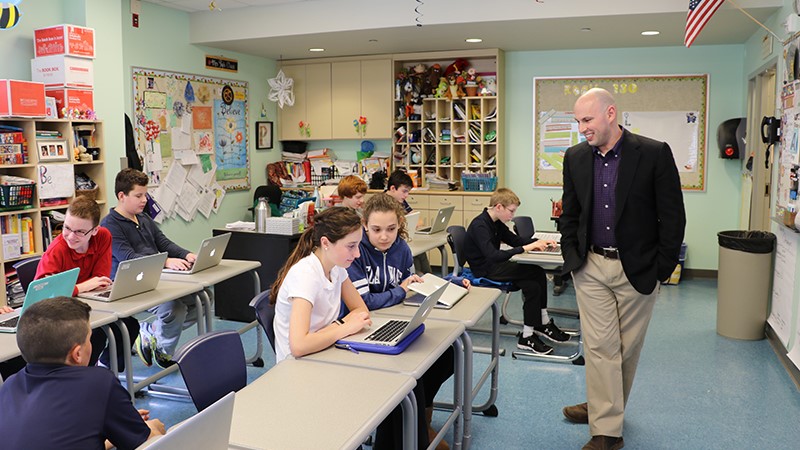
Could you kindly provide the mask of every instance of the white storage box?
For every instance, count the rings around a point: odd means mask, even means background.
[[[44,83],[47,88],[52,87],[64,87],[92,89],[94,85],[93,68],[93,60],[61,55],[57,55],[31,59],[31,65],[32,81]]]
[[[292,235],[300,233],[300,225],[301,221],[297,218],[271,217],[266,219],[266,228],[265,230],[267,234]]]

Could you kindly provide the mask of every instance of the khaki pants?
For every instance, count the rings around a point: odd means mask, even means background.
[[[576,290],[586,362],[586,386],[590,431],[591,435],[622,436],[624,410],[633,382],[641,350],[658,292],[658,286],[650,295],[644,295],[635,290],[625,275],[620,261],[608,258],[589,252],[584,267],[572,273]]]

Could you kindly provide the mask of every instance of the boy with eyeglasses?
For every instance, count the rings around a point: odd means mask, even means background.
[[[510,260],[514,255],[533,250],[541,250],[557,243],[548,240],[526,239],[511,232],[506,223],[512,220],[521,203],[519,198],[511,189],[499,188],[490,198],[489,206],[471,222],[467,230],[464,246],[465,258],[475,276],[489,278],[496,281],[511,282],[522,290],[523,301],[524,327],[517,344],[518,348],[540,354],[550,354],[554,349],[540,340],[540,336],[554,342],[566,342],[570,337],[558,328],[547,312],[547,281],[545,272],[539,265],[519,264]],[[501,242],[510,245],[510,249],[500,250]]]
[[[35,280],[75,268],[80,269],[73,296],[86,292],[107,288],[111,283],[112,237],[109,230],[99,225],[101,212],[100,207],[95,201],[86,197],[79,196],[72,201],[67,210],[61,234],[55,238],[43,255],[37,269]],[[88,364],[93,365],[99,360],[102,365],[109,366],[108,351],[103,351],[106,347],[106,334],[100,329],[95,329],[92,334],[93,351]],[[127,327],[132,343],[139,336],[139,322],[133,317],[120,319]],[[117,326],[112,327],[117,344],[119,370],[124,370],[124,359],[123,352],[131,349],[122,349],[122,338]]]

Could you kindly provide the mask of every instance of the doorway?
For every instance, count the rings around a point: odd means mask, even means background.
[[[742,186],[742,205],[740,217],[740,225],[742,229],[757,230],[770,230],[770,224],[772,197],[772,169],[775,158],[775,149],[771,147],[771,153],[767,156],[767,145],[761,142],[761,132],[760,127],[762,116],[776,116],[776,68],[774,65],[760,73],[750,80],[749,85],[746,145],[747,153],[743,159]],[[747,162],[752,158],[751,168]]]

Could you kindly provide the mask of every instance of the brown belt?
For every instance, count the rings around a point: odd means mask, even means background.
[[[619,252],[617,248],[606,248],[598,247],[594,245],[590,245],[588,249],[592,252],[602,256],[607,259],[615,259],[613,260],[619,259]]]

